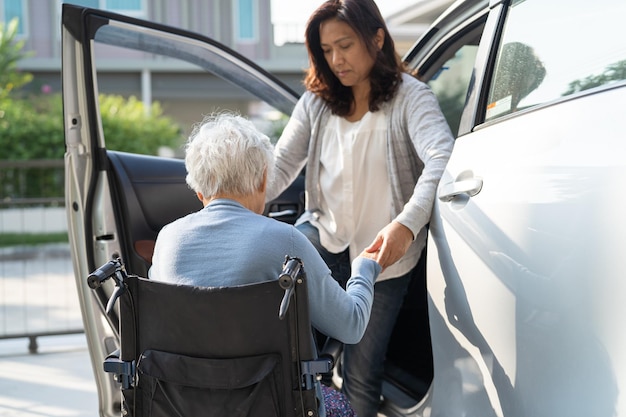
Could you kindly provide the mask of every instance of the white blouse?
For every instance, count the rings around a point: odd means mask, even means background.
[[[319,183],[321,191],[321,212],[308,220],[319,229],[321,244],[331,253],[339,253],[349,247],[351,261],[371,244],[379,231],[392,221],[392,199],[387,163],[387,125],[384,111],[373,112],[367,112],[358,122],[350,122],[343,118],[333,115],[323,131]],[[419,254],[411,256],[407,256],[397,263],[389,267],[380,275],[378,280],[400,276],[409,272],[417,262]]]

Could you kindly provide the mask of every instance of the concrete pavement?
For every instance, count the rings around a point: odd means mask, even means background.
[[[98,402],[95,382],[84,334],[79,335],[38,337],[37,341],[39,346],[38,353],[32,355],[28,351],[28,339],[14,339],[0,340],[0,417],[41,417],[45,416],[82,417],[98,417]]]
[[[0,417],[98,417],[98,402],[95,382],[84,334],[74,334],[62,336],[39,336],[36,340],[38,346],[37,353],[29,354],[29,338],[0,339]],[[82,322],[67,243],[32,247],[0,248],[0,336],[9,337],[17,335],[77,331],[82,330]]]

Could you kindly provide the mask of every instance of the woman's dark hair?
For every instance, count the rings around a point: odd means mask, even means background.
[[[309,56],[310,66],[305,75],[304,84],[306,89],[323,98],[329,105],[333,113],[342,116],[349,115],[353,98],[352,89],[341,84],[328,65],[321,47],[320,34],[320,24],[330,19],[336,19],[349,25],[356,33],[364,43],[375,62],[370,74],[371,88],[369,106],[369,111],[377,111],[381,104],[393,98],[401,81],[401,74],[404,68],[398,55],[393,41],[378,8],[373,0],[328,0],[316,9],[308,20],[305,32],[305,41]],[[382,29],[384,33],[384,44],[379,50],[374,41],[378,29]]]

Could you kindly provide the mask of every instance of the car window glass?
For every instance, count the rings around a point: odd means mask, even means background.
[[[249,119],[273,141],[277,140],[296,99],[275,87],[271,80],[259,81],[253,69],[246,65],[238,66],[228,53],[207,43],[173,33],[162,32],[111,20],[108,25],[100,26],[95,34],[93,54],[99,99],[100,120],[102,124],[102,134],[107,149],[135,153],[166,156],[182,156],[184,143],[195,125],[207,115],[218,112],[229,111],[241,114]],[[126,77],[114,68],[118,59],[125,59],[143,69],[136,72],[136,78]]]
[[[626,79],[626,26],[623,21],[626,14],[626,2],[611,0],[597,0],[592,3],[582,0],[566,0],[538,1],[517,0],[510,6],[497,56],[494,75],[492,79],[484,120],[489,120],[592,88],[617,82]]]
[[[448,59],[428,82],[429,85],[437,97],[445,117],[454,135],[457,136],[461,116],[465,102],[478,47],[475,41],[469,44],[465,44],[458,49],[452,58]]]

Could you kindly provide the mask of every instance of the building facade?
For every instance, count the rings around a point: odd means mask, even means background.
[[[0,21],[8,21],[14,16],[20,20],[19,35],[25,42],[25,48],[31,55],[19,63],[20,69],[34,74],[34,81],[27,87],[33,90],[43,89],[47,92],[58,92],[61,88],[60,68],[61,64],[61,4],[68,3],[102,9],[195,32],[217,40],[263,67],[298,92],[302,92],[302,77],[308,61],[301,34],[304,30],[304,23],[290,27],[274,27],[271,17],[271,0],[0,0]],[[148,104],[155,100],[160,102],[164,112],[186,127],[217,106],[248,113],[249,98],[241,96],[233,89],[217,89],[218,95],[212,98],[218,102],[210,103],[198,92],[197,83],[212,83],[212,76],[202,71],[183,70],[151,57],[113,49],[100,51],[102,57],[98,79],[100,93],[133,95]],[[416,0],[415,5],[396,13],[388,19],[390,29],[398,44],[398,53],[403,54],[419,35],[452,0]],[[280,35],[281,42],[275,42],[275,32]]]

